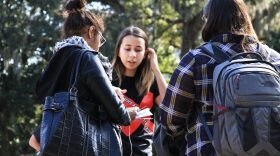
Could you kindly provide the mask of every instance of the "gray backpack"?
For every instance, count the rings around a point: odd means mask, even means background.
[[[264,48],[264,45],[259,44],[258,52],[248,53],[241,53],[229,58],[224,53],[211,43],[207,43],[203,47],[204,50],[216,60],[220,64],[215,67],[213,75],[214,103],[213,107],[214,111],[213,120],[214,122],[213,137],[202,116],[201,112],[199,112],[199,117],[205,128],[210,139],[213,139],[212,142],[217,154],[221,156],[280,156],[280,76],[277,68],[269,62],[264,60],[260,54],[268,53],[268,48]],[[255,58],[248,58],[248,56],[254,56]]]

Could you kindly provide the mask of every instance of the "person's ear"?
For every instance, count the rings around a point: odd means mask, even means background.
[[[94,37],[94,29],[95,31],[94,26],[90,26],[88,30],[88,36],[90,39]]]

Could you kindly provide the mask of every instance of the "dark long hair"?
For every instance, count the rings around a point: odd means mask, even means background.
[[[98,31],[103,32],[104,30],[104,24],[102,18],[86,10],[85,9],[85,1],[83,0],[69,0],[65,7],[64,16],[65,19],[63,27],[63,38],[67,38],[73,36],[82,36],[82,34],[86,32],[86,28],[90,26],[94,26],[95,30]]]
[[[122,75],[124,72],[125,68],[123,64],[118,56],[122,42],[124,37],[131,35],[140,38],[144,39],[145,43],[145,47],[147,50],[148,46],[148,38],[146,34],[143,30],[138,27],[133,26],[129,26],[122,31],[118,38],[116,45],[114,56],[112,62],[113,67],[115,75],[117,76],[113,79],[118,80],[119,84],[119,86],[122,82]],[[139,95],[143,95],[147,93],[149,90],[154,79],[154,75],[151,68],[150,63],[146,55],[138,67],[136,73],[135,78],[137,78],[136,83],[136,87],[139,94]]]
[[[202,31],[202,37],[204,41],[210,41],[212,37],[213,37],[220,34],[227,34],[227,33],[243,35],[248,35],[252,36],[257,40],[257,36],[253,28],[250,17],[248,13],[247,8],[243,0],[207,0],[204,10],[204,15],[203,15],[206,21]]]

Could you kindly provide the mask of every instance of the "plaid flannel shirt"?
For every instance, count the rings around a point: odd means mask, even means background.
[[[213,108],[213,92],[212,81],[214,68],[217,64],[216,60],[205,53],[201,47],[195,49],[188,52],[182,59],[172,75],[171,79],[168,86],[165,97],[160,106],[161,110],[161,122],[163,127],[167,129],[167,131],[170,135],[175,137],[185,132],[187,141],[186,152],[186,156],[199,156],[203,155],[207,156],[216,155],[210,140],[208,137],[203,125],[199,120],[196,107],[202,110],[202,114],[211,132],[213,127],[213,120],[211,119]],[[215,37],[211,41],[225,52],[229,56],[242,51],[241,43],[245,36],[245,43],[252,51],[256,51],[257,47],[253,37],[240,35],[224,34]],[[280,60],[280,55],[275,51],[271,49],[270,56],[265,56],[270,62],[274,62],[279,68]]]

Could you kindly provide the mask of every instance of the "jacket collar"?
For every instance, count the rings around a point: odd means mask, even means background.
[[[245,35],[229,34],[219,34],[221,35],[214,36],[211,40],[211,42],[215,42],[228,43],[235,43],[239,44],[243,42],[244,43],[256,43],[257,41],[253,36]]]
[[[54,52],[56,52],[65,47],[70,46],[78,46],[84,49],[88,49],[89,51],[93,51],[93,50],[82,37],[78,36],[73,36],[68,38],[67,38],[59,42],[57,42],[54,48]],[[98,53],[97,51],[96,53]]]

